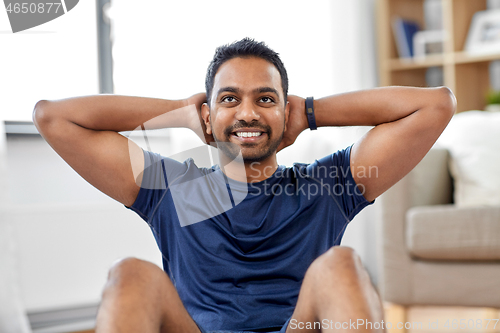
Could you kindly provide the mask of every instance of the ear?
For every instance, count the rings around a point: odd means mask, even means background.
[[[290,107],[290,102],[288,101],[286,102],[285,111],[285,126],[284,130],[286,131],[289,117]]]
[[[203,103],[201,107],[201,115],[205,124],[206,128],[206,133],[210,135],[212,134],[210,123],[210,111],[209,107],[207,103]]]

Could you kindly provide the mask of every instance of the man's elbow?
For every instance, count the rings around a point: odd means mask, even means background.
[[[33,110],[32,115],[32,119],[35,124],[36,124],[42,120],[46,116],[45,112],[46,108],[45,106],[47,105],[48,101],[46,100],[41,100],[37,102]]]
[[[46,100],[41,100],[36,103],[32,113],[32,117],[33,121],[39,132],[43,135],[42,131],[43,132],[54,119],[54,111],[50,108],[51,102]]]
[[[436,107],[447,121],[451,120],[452,116],[455,114],[456,110],[457,102],[455,96],[451,90],[447,87],[443,86],[436,89],[437,94],[435,107]]]

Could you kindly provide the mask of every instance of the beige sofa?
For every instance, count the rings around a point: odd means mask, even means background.
[[[432,149],[414,170],[389,190],[380,198],[382,209],[382,220],[380,232],[381,245],[379,279],[379,288],[384,301],[405,305],[444,305],[500,308],[500,207],[477,207],[457,208],[452,204],[453,182],[448,170],[449,152],[444,149]]]

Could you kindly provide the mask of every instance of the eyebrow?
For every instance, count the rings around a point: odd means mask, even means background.
[[[273,93],[277,96],[279,97],[279,94],[277,90],[273,88],[269,87],[260,87],[253,90],[254,93],[264,93],[268,92],[269,93]],[[224,92],[241,93],[241,89],[240,89],[236,87],[226,86],[228,87],[223,87],[218,90],[217,95],[218,96],[222,93]]]
[[[276,89],[269,87],[261,87],[253,90],[255,91],[254,92],[261,93],[270,92],[268,93],[273,93],[279,97],[278,91]]]
[[[217,95],[217,96],[224,92],[240,93],[238,92],[242,91],[238,88],[234,87],[227,86],[229,87],[223,87],[218,90]]]

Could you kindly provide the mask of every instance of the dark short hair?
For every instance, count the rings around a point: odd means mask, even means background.
[[[214,56],[208,67],[205,82],[207,101],[210,107],[211,95],[214,83],[214,79],[217,72],[221,65],[227,61],[237,57],[256,57],[261,58],[273,64],[277,69],[281,77],[281,81],[284,95],[285,105],[287,100],[288,86],[288,79],[286,70],[280,58],[278,53],[269,48],[264,42],[257,42],[253,39],[247,37],[238,41],[218,47],[215,52]]]

